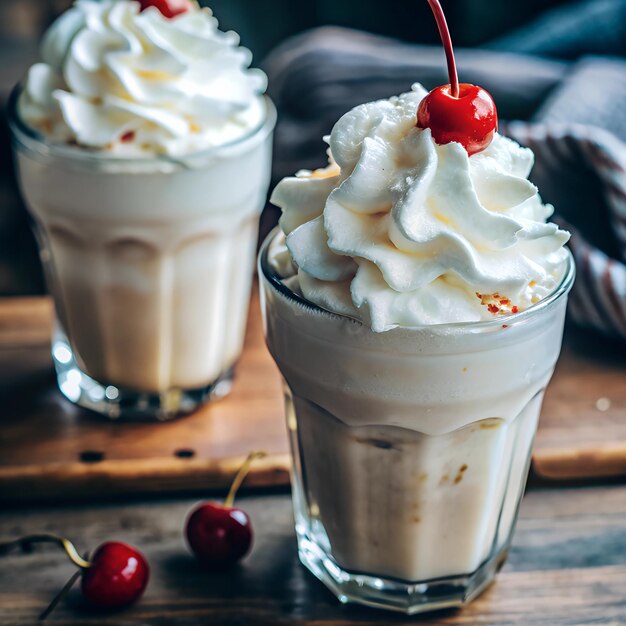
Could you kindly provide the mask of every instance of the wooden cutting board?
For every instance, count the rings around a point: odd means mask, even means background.
[[[145,493],[191,492],[221,488],[229,485],[238,467],[251,450],[263,450],[269,454],[265,459],[257,460],[246,484],[250,486],[288,485],[288,444],[283,418],[281,382],[263,341],[258,299],[256,293],[252,303],[244,354],[238,366],[232,394],[184,418],[166,423],[116,423],[68,403],[56,390],[48,346],[52,321],[52,303],[46,298],[0,300],[0,382],[4,376],[5,388],[0,394],[0,500],[58,499]]]
[[[547,390],[534,449],[533,466],[535,473],[542,478],[562,480],[622,476],[626,476],[626,343],[592,334],[568,329],[565,334],[563,349],[552,381]]]
[[[233,394],[175,422],[159,424],[111,423],[64,400],[55,388],[48,347],[53,311],[48,298],[0,299],[0,501],[19,501],[117,496],[127,494],[194,492],[225,488],[245,456],[252,450],[265,450],[269,456],[255,464],[248,486],[288,485],[289,458],[279,376],[263,342],[258,299],[254,294],[244,355],[239,365]],[[568,334],[560,363],[546,397],[534,457],[534,471],[545,479],[574,479],[626,475],[626,358],[624,347],[590,337]]]

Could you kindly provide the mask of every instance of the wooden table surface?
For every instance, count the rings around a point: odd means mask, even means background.
[[[269,457],[254,466],[250,480],[257,486],[288,485],[289,454],[280,377],[263,340],[258,289],[254,287],[244,354],[239,362],[232,395],[222,401],[208,404],[186,418],[163,424],[111,423],[90,412],[79,409],[62,398],[54,383],[49,345],[52,322],[52,302],[47,298],[0,298],[0,502],[34,501],[102,496],[190,493],[229,486],[233,473],[251,449],[263,449]],[[622,346],[587,333],[567,332],[565,337],[563,351],[545,398],[533,456],[533,472],[546,479],[563,480],[626,476],[626,354]]]
[[[523,501],[521,516],[510,557],[495,585],[473,604],[461,611],[448,611],[428,617],[405,617],[351,605],[342,606],[298,563],[289,495],[277,493],[242,497],[239,504],[251,514],[258,537],[254,551],[242,565],[228,573],[212,574],[202,570],[185,550],[180,528],[194,500],[178,500],[7,510],[0,511],[0,539],[37,531],[62,532],[72,537],[82,551],[109,539],[125,540],[141,547],[152,565],[152,580],[145,596],[139,605],[120,613],[99,616],[83,608],[76,590],[46,623],[67,626],[102,624],[113,626],[283,626],[287,625],[330,626],[413,624],[445,626],[523,626],[626,625],[626,485],[612,486],[531,488]],[[53,547],[41,546],[32,554],[14,554],[0,559],[0,626],[29,626],[36,623],[36,616],[74,570],[63,555]]]

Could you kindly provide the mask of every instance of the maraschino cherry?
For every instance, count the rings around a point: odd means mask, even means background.
[[[491,142],[498,126],[496,106],[490,94],[482,88],[471,84],[459,84],[455,59],[450,34],[442,7],[439,0],[427,0],[435,16],[446,55],[450,83],[433,89],[420,103],[417,114],[417,127],[422,128],[430,128],[434,141],[439,144],[457,142],[464,146],[470,156],[485,149]]]
[[[130,545],[119,542],[106,542],[97,549],[92,558],[89,566],[83,571],[81,585],[82,593],[91,605],[105,609],[118,609],[131,605],[140,598],[147,586],[149,579],[149,566],[143,555]]]
[[[249,455],[236,475],[229,492],[223,504],[213,503],[203,503],[191,512],[186,523],[186,534],[187,542],[191,550],[203,564],[213,568],[224,567],[235,564],[240,560],[250,551],[253,541],[253,533],[250,519],[244,511],[233,506],[237,491],[245,479],[254,460],[265,456],[264,452],[254,452]]]
[[[47,617],[69,591],[78,578],[82,578],[81,588],[84,597],[91,606],[105,610],[121,609],[130,605],[139,599],[147,587],[150,573],[149,566],[144,556],[132,546],[119,542],[106,542],[97,549],[92,558],[88,560],[80,556],[73,544],[68,539],[52,534],[40,534],[27,536],[11,542],[0,544],[0,555],[16,547],[28,550],[36,543],[56,543],[64,549],[70,559],[79,569],[70,579],[48,607],[40,616],[41,621]]]
[[[191,7],[190,0],[139,0],[141,7],[141,11],[143,11],[149,7],[155,7],[167,18],[172,18],[188,11]]]

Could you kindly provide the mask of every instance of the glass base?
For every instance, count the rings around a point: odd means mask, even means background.
[[[58,387],[63,395],[72,403],[105,416],[112,420],[147,421],[166,421],[177,418],[192,412],[208,401],[222,398],[231,392],[234,375],[234,367],[225,372],[210,384],[198,389],[171,389],[161,393],[136,392],[114,385],[101,383],[88,376],[78,366],[68,342],[59,331],[53,341],[52,354],[57,376]]]
[[[417,582],[407,582],[345,571],[314,542],[309,539],[304,532],[298,532],[299,557],[304,566],[330,590],[343,603],[356,603],[372,607],[390,610],[410,615],[466,605],[472,601],[490,586],[508,556],[508,545],[486,561],[474,572],[470,574]]]

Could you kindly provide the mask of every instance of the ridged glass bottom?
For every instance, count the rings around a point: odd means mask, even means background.
[[[297,528],[299,555],[301,562],[309,571],[332,591],[342,603],[354,602],[368,606],[401,612],[410,615],[448,608],[459,607],[469,603],[484,591],[494,580],[497,573],[505,562],[508,554],[508,547],[502,549],[487,560],[474,572],[470,574],[414,583],[410,583],[358,573],[349,572],[343,569],[313,541],[309,538],[303,528]]]
[[[343,602],[355,602],[410,614],[461,606],[471,601],[491,583],[506,558],[525,485],[543,390],[536,391],[514,419],[487,417],[442,435],[430,435],[384,422],[364,425],[344,422],[321,407],[295,394],[286,386],[286,415],[293,456],[292,492],[300,558],[303,564]]]
[[[57,329],[53,340],[52,354],[57,376],[58,387],[63,395],[72,403],[105,416],[112,420],[147,421],[166,421],[180,417],[190,413],[209,401],[221,398],[229,394],[232,388],[234,368],[229,369],[210,384],[198,389],[171,389],[159,394],[133,391],[114,385],[99,382],[90,377],[81,370],[76,361],[70,345],[63,333]]]

